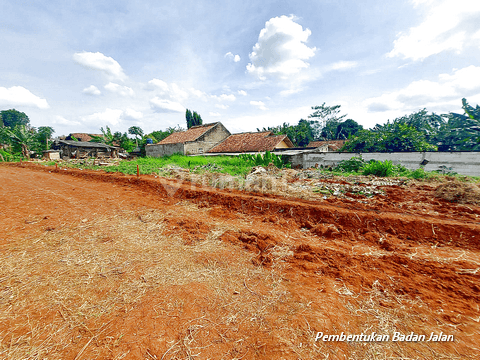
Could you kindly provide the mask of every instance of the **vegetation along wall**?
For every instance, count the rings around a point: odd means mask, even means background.
[[[400,164],[409,169],[415,170],[423,166],[426,171],[452,171],[463,175],[476,176],[480,176],[480,152],[406,152],[384,153],[355,153],[321,152],[313,151],[311,152],[305,152],[291,156],[290,160],[292,167],[299,166],[302,168],[306,168],[318,166],[334,166],[343,160],[347,160],[355,156],[361,156],[365,161],[374,160],[382,161],[389,160],[396,164]]]

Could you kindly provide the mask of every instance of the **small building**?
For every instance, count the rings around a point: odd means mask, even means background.
[[[176,153],[180,153],[184,155],[189,155],[202,154],[207,152],[220,142],[232,134],[225,128],[221,122],[213,123],[195,126],[185,131],[177,132],[173,133],[163,140],[156,144],[148,144],[145,146],[146,156],[157,157],[168,156]]]
[[[325,141],[314,141],[310,142],[307,146],[307,148],[316,148],[318,151],[323,152],[332,152],[337,151],[342,148],[346,141],[347,140],[327,140]]]
[[[114,146],[107,145],[103,143],[89,142],[78,141],[64,140],[57,140],[51,145],[52,150],[56,150],[60,151],[60,156],[63,158],[79,158],[96,157],[94,158],[103,157],[117,157],[119,148]]]
[[[235,134],[231,135],[210,150],[209,153],[241,153],[258,152],[273,151],[279,149],[294,148],[293,144],[287,135],[275,135],[270,131],[265,131],[263,132],[248,132]]]
[[[45,150],[47,151],[43,151],[43,158],[47,160],[59,160],[60,158],[60,151],[58,150]]]

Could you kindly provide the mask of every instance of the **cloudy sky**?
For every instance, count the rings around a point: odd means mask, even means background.
[[[218,1],[182,0],[168,1],[30,0],[24,1],[0,0],[0,110],[15,108],[28,114],[33,126],[52,126],[58,135],[74,132],[99,132],[100,127],[110,126],[113,131],[125,131],[133,124],[148,132],[178,125],[185,127],[185,108],[199,112],[205,123],[220,121],[232,132],[250,131],[287,122],[294,124],[312,113],[311,107],[323,103],[342,106],[343,113],[367,127],[425,108],[436,113],[461,112],[461,99],[465,96],[472,105],[480,104],[480,0],[366,0],[254,1],[244,0]]]

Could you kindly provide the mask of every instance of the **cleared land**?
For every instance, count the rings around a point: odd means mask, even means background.
[[[383,194],[368,199],[357,190],[347,199],[335,198],[309,200],[196,186],[188,182],[143,175],[139,177],[91,171],[54,169],[30,165],[16,166],[0,165],[0,358],[15,359],[345,359],[476,359],[480,352],[480,206],[473,204],[455,204],[434,196],[438,186],[430,184],[378,185]],[[334,342],[314,341],[318,332],[334,335],[377,334],[390,336],[390,342]],[[455,336],[453,342],[391,341],[395,332],[430,336],[432,332]],[[343,184],[334,179],[323,179],[324,191]]]

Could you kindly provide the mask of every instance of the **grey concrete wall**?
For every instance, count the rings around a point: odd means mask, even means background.
[[[463,175],[480,176],[480,152],[419,152],[397,153],[364,153],[358,154],[354,153],[320,152],[304,152],[302,153],[290,156],[290,160],[292,167],[297,166],[304,168],[314,167],[317,163],[320,166],[334,166],[343,160],[347,160],[354,156],[361,156],[365,161],[374,160],[382,161],[389,160],[396,164],[400,164],[409,169],[415,170],[423,166],[426,171],[442,170],[443,165],[450,170]]]
[[[184,149],[184,144],[180,143],[175,143],[177,144],[150,144],[146,145],[145,149],[146,151],[146,156],[155,157],[159,157],[168,156],[177,153],[185,154]]]
[[[225,139],[230,136],[230,132],[220,123],[218,125],[208,131],[200,137],[194,142],[189,142],[185,143],[185,154],[190,155],[198,154],[202,154],[208,151]]]

